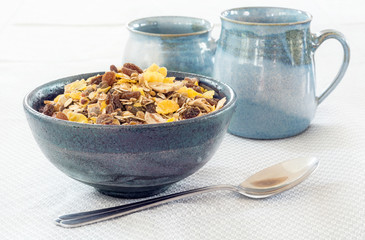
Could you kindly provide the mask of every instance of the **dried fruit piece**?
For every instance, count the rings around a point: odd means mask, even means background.
[[[182,113],[182,117],[185,119],[188,119],[196,117],[200,114],[200,112],[199,108],[195,107],[190,107],[192,108],[188,108]]]
[[[143,70],[139,67],[136,65],[132,63],[125,63],[123,66],[123,67],[137,71],[139,73],[143,73]]]
[[[116,80],[116,76],[115,72],[106,72],[102,77],[102,82],[104,82],[108,84],[110,86],[112,86]]]
[[[96,124],[111,125],[112,125],[114,120],[113,116],[112,116],[109,114],[101,114],[101,115],[97,117],[96,122]]]
[[[125,63],[122,68],[121,71],[123,73],[129,76],[133,76],[131,75],[135,74],[143,73],[143,70],[139,68],[139,67],[132,63]]]
[[[156,105],[153,103],[151,103],[145,106],[146,108],[146,112],[155,113],[156,113]]]
[[[138,99],[141,95],[142,94],[138,91],[127,91],[129,92],[124,92],[122,93],[120,98],[123,99],[128,99],[128,100],[132,98]]]
[[[187,83],[184,85],[188,88],[191,88],[197,92],[199,93],[203,93],[200,87],[196,85],[193,83],[189,83],[191,82]]]
[[[82,105],[86,105],[91,101],[87,100],[89,99],[84,97],[80,99],[80,104]]]
[[[114,92],[111,96],[110,100],[109,100],[112,105],[113,105],[114,109],[122,108],[122,105],[120,101],[121,95],[120,93],[116,92]]]
[[[98,76],[93,77],[90,82],[90,84],[99,84],[102,80],[103,75],[102,77],[102,75],[98,75]]]
[[[112,71],[116,73],[118,73],[118,70],[116,66],[114,65],[110,65],[110,71]]]
[[[45,105],[42,112],[43,112],[43,114],[50,116],[52,116],[54,112],[54,105],[48,103],[48,104]]]
[[[88,105],[88,109],[87,107],[88,113],[88,115],[89,119],[91,117],[96,117],[101,114],[101,110],[99,106],[97,105],[99,104],[91,104],[93,105]]]
[[[110,114],[114,112],[114,108],[112,104],[108,104],[105,108],[105,112],[106,114]]]
[[[214,98],[206,98],[207,102],[212,106],[216,106],[219,100]]]

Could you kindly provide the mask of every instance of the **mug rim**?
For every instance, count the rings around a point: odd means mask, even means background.
[[[245,7],[233,8],[225,10],[221,12],[220,17],[221,19],[229,22],[241,24],[246,25],[267,26],[283,26],[296,25],[303,24],[311,22],[313,18],[311,14],[305,11],[297,9],[291,8],[280,7],[260,6],[253,6],[249,7]],[[301,21],[297,21],[282,23],[270,23],[250,22],[237,20],[231,19],[225,16],[224,14],[229,12],[233,10],[241,10],[248,9],[246,10],[253,9],[265,9],[263,8],[270,9],[276,9],[297,11],[300,12],[308,17],[306,20]]]
[[[214,26],[211,22],[203,18],[184,16],[174,16],[170,15],[172,16],[155,16],[140,18],[128,22],[127,26],[126,26],[128,30],[134,33],[137,33],[142,35],[160,37],[182,37],[187,36],[200,35],[206,33],[211,32]],[[157,19],[158,18],[164,18],[162,19],[175,18],[188,19],[201,20],[208,24],[208,25],[207,29],[199,31],[188,33],[180,33],[174,34],[166,33],[168,34],[160,33],[154,33],[146,32],[134,29],[131,25],[135,24],[140,21],[145,20]]]

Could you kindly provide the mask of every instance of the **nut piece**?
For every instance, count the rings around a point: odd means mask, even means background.
[[[63,113],[61,112],[57,112],[56,116],[55,117],[62,120],[68,120],[67,116]]]
[[[115,81],[116,81],[116,77],[115,72],[106,72],[102,77],[102,82],[104,82],[108,84],[110,86],[112,86]]]

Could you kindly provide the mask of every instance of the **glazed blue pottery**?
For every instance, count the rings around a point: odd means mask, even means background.
[[[303,11],[292,9],[269,7],[248,7],[228,10],[221,14],[222,27],[215,57],[214,72],[214,78],[226,83],[236,91],[238,97],[236,110],[228,130],[232,134],[248,138],[259,139],[274,139],[294,136],[306,130],[314,116],[317,107],[334,89],[342,78],[349,64],[349,48],[342,33],[332,30],[324,30],[317,35],[310,32],[311,15]],[[314,54],[317,48],[326,40],[331,38],[336,39],[342,44],[344,51],[343,63],[339,72],[327,90],[317,97],[315,86],[315,77]]]
[[[170,70],[194,73],[208,76],[212,76],[213,66],[213,59],[216,45],[214,40],[210,39],[210,33],[212,29],[212,24],[203,19],[189,17],[171,16],[160,16],[158,17],[151,17],[135,20],[129,23],[128,27],[130,34],[126,45],[122,62],[131,62],[145,69],[153,63],[165,67]]]
[[[99,73],[85,74],[63,78],[43,85],[30,92],[25,98],[23,104],[28,122],[34,137],[40,148],[47,158],[59,169],[70,177],[86,184],[93,186],[102,193],[114,196],[132,198],[154,195],[164,190],[172,184],[189,176],[206,164],[213,157],[225,134],[234,109],[236,98],[234,91],[227,85],[202,76],[192,74],[176,72],[169,72],[167,76],[174,76],[178,79],[198,77],[202,86],[216,90],[217,97],[227,97],[227,102],[223,108],[210,114],[190,119],[168,123],[139,125],[103,125],[85,124],[61,120],[44,115],[37,111],[45,99],[52,99],[63,92],[64,85],[79,79],[86,79]]]

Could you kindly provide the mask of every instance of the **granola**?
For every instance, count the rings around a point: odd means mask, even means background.
[[[196,78],[189,78],[187,77],[183,80],[175,80],[175,77],[167,77],[167,68],[153,64],[144,71],[133,63],[126,63],[121,68],[111,65],[110,70],[102,75],[93,76],[87,79],[78,80],[64,86],[64,92],[52,100],[45,100],[44,105],[38,110],[43,114],[60,119],[65,120],[82,123],[112,125],[125,125],[148,124],[171,122],[198,117],[215,111],[223,107],[226,101],[226,98],[219,99],[214,97],[215,93],[214,90],[209,90],[199,85],[199,80]]]

